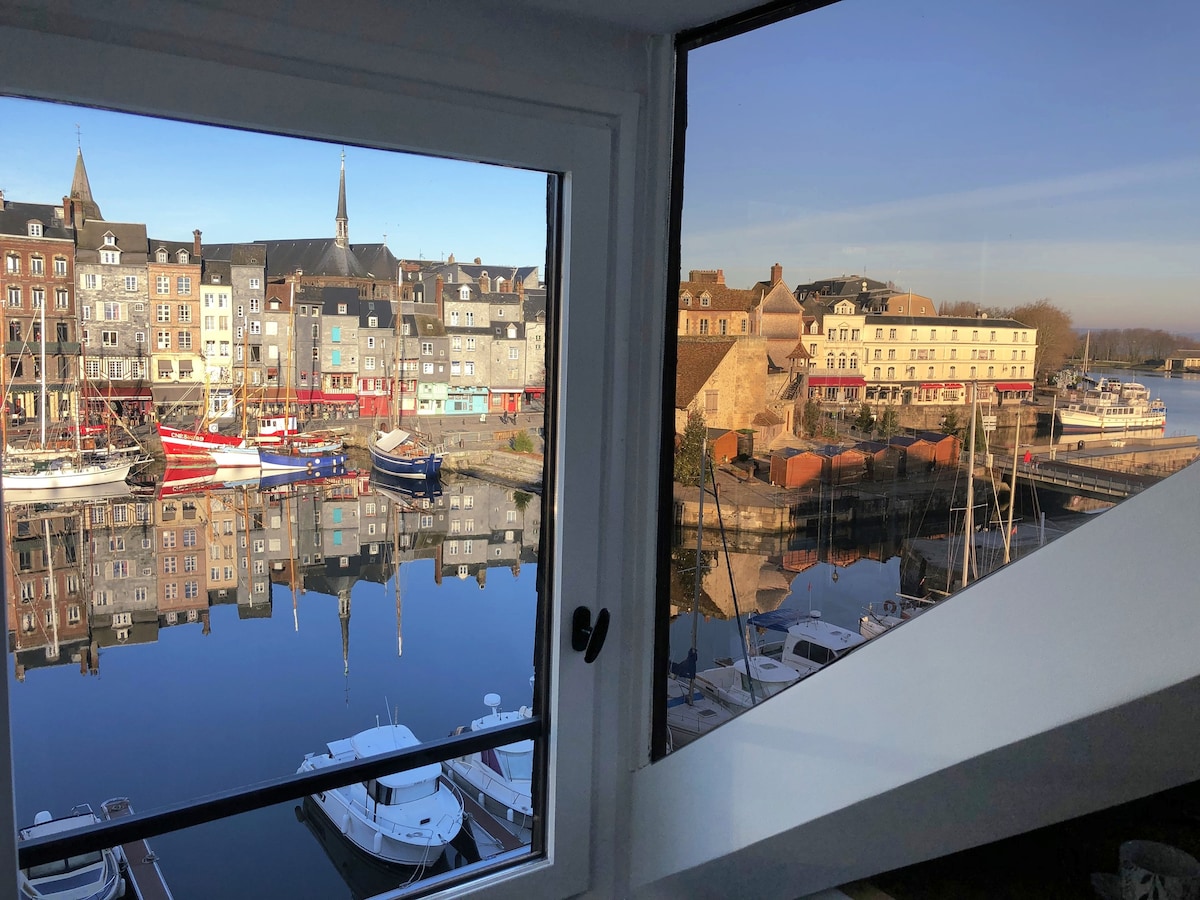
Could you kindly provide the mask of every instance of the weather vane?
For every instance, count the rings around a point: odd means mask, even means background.
[[[77,135],[77,148],[81,150],[81,130],[80,125],[76,122],[75,128]]]

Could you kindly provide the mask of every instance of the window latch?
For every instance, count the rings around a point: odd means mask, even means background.
[[[607,608],[602,608],[598,614],[594,626],[591,620],[591,612],[587,607],[581,606],[574,611],[572,621],[572,648],[577,652],[584,652],[584,662],[590,664],[596,660],[604,644],[609,628],[610,614]]]

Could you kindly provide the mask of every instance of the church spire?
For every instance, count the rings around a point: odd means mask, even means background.
[[[346,202],[344,151],[341,153],[341,169],[340,173],[338,205],[336,221],[336,235],[335,242],[338,247],[344,248],[348,246],[348,220]]]
[[[103,219],[100,210],[92,195],[82,153],[81,147],[78,147],[72,183],[69,196],[72,207],[72,219],[75,227],[81,227],[84,221],[90,219]]]

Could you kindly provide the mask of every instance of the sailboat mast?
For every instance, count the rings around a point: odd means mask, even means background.
[[[1017,410],[1016,435],[1014,442],[1012,472],[1009,499],[1009,508],[1004,541],[1004,564],[1009,563],[1011,556],[1011,544],[1013,525],[1013,519],[1016,496],[1019,439],[1020,433],[1020,409]]]
[[[40,314],[40,329],[41,333],[40,350],[40,395],[39,400],[40,438],[42,447],[46,447],[46,416],[47,394],[46,371],[46,345],[47,341],[45,311],[45,298],[42,299]],[[79,430],[77,427],[76,433],[78,441]]]
[[[698,512],[692,618],[691,641],[692,651],[698,647],[698,626],[699,618],[698,609],[702,575],[702,558],[705,486],[707,451],[707,428],[702,439],[699,471],[700,471],[699,481],[700,491]],[[688,704],[692,702],[695,686],[695,674],[693,670],[689,683]]]
[[[973,482],[973,471],[975,460],[977,419],[978,383],[972,383],[972,411],[969,442],[966,506],[964,513],[964,543],[961,576],[961,587],[966,587],[969,574],[970,553],[972,542],[974,493]]]

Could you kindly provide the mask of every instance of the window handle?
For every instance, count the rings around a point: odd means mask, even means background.
[[[584,652],[584,662],[590,664],[594,662],[602,649],[609,629],[610,615],[607,608],[602,608],[598,614],[594,626],[591,620],[591,612],[587,607],[581,606],[574,611],[572,621],[572,648],[578,652]]]

